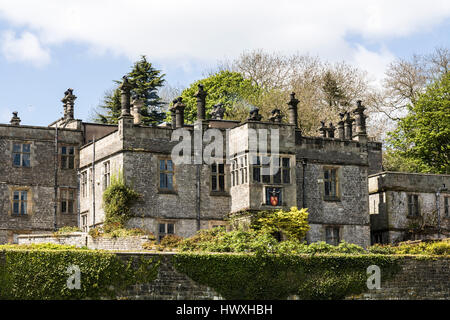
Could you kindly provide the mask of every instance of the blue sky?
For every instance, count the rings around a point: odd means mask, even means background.
[[[93,107],[98,105],[106,90],[113,88],[112,80],[121,78],[141,54],[145,54],[154,65],[165,73],[167,83],[173,86],[185,86],[202,77],[204,72],[214,67],[218,60],[236,58],[241,52],[255,49],[263,49],[269,52],[292,53],[309,53],[331,61],[345,61],[366,70],[378,81],[382,79],[386,65],[397,57],[407,58],[414,53],[424,54],[431,53],[436,46],[450,48],[450,0],[407,1],[399,0],[395,1],[317,0],[313,2],[300,0],[257,1],[155,0],[149,1],[137,0],[121,1],[109,0],[42,0],[38,1],[12,0],[0,0],[0,123],[8,123],[13,111],[18,111],[24,125],[46,125],[62,115],[62,98],[67,88],[73,88],[76,96],[75,116],[86,121]]]

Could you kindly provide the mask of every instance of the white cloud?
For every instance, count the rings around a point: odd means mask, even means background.
[[[450,16],[450,1],[446,0],[365,0],[315,0],[264,0],[214,0],[129,0],[125,1],[111,0],[44,0],[38,1],[28,0],[0,0],[0,15],[16,26],[28,28],[38,35],[41,42],[47,46],[72,41],[88,44],[90,52],[124,55],[133,60],[143,53],[154,59],[171,62],[178,61],[180,66],[193,59],[207,64],[218,59],[235,57],[244,50],[263,48],[269,51],[294,52],[308,52],[337,60],[354,60],[365,63],[371,60],[381,64],[390,56],[387,51],[376,54],[347,43],[344,37],[349,34],[356,34],[366,39],[377,41],[384,38],[406,36],[438,24]],[[28,40],[35,48],[34,56],[49,60],[48,54],[33,35],[27,33]],[[14,43],[23,43],[25,34]]]
[[[358,44],[357,49],[354,53],[353,58],[354,63],[362,69],[367,71],[373,78],[372,80],[376,86],[381,87],[384,76],[385,71],[387,67],[395,58],[395,56],[385,48],[381,48],[380,52],[370,51],[364,47]]]
[[[23,32],[18,38],[13,31],[4,31],[1,36],[1,51],[7,60],[12,61],[22,61],[29,62],[39,67],[46,65],[50,62],[50,55],[47,49],[44,49],[41,45],[39,39],[33,34],[29,32]]]

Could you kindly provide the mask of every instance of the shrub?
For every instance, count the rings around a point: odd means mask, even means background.
[[[179,246],[183,239],[184,238],[176,235],[167,235],[163,237],[160,242],[160,246],[164,247],[165,248],[176,248]]]
[[[297,207],[291,207],[289,211],[280,210],[268,212],[264,211],[259,213],[256,220],[252,223],[251,228],[264,233],[275,234],[282,234],[287,237],[288,240],[294,239],[301,240],[305,237],[308,230],[310,229],[307,221],[308,215],[307,209],[303,208],[299,210]]]
[[[0,256],[0,299],[90,299],[113,298],[122,290],[133,284],[152,282],[156,277],[160,262],[159,258],[140,258],[139,263],[133,263],[136,259],[123,260],[114,254],[101,251],[82,250],[65,246],[44,244],[46,245],[31,245],[28,249],[21,245],[19,250],[1,247]],[[81,288],[77,290],[70,290],[67,285],[68,276],[67,269],[73,265],[79,266],[81,274]]]
[[[66,234],[76,232],[81,232],[81,229],[77,228],[79,227],[71,226],[65,226],[60,228],[54,233],[59,234]]]
[[[131,211],[131,207],[135,201],[139,199],[140,195],[127,185],[126,184],[120,171],[118,176],[112,176],[110,185],[106,189],[103,194],[103,206],[105,213],[105,225],[112,224],[116,226],[119,225],[123,227],[130,218]]]

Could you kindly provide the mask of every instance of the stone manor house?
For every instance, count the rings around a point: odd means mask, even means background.
[[[292,92],[288,105],[288,123],[283,123],[281,112],[275,108],[270,119],[264,122],[257,108],[252,109],[247,121],[242,122],[223,119],[223,108],[218,104],[207,120],[205,113],[205,101],[207,94],[200,85],[197,94],[197,120],[193,126],[184,123],[184,105],[181,98],[176,99],[170,110],[172,123],[155,126],[144,126],[140,120],[141,101],[135,98],[131,103],[130,86],[125,77],[121,86],[122,98],[122,113],[117,125],[87,123],[74,118],[74,102],[76,98],[71,88],[67,90],[63,99],[64,116],[47,126],[23,126],[17,112],[13,113],[10,124],[0,124],[0,243],[16,242],[18,235],[48,233],[63,226],[78,226],[84,231],[103,224],[105,217],[102,207],[102,194],[111,182],[111,177],[121,172],[126,180],[143,197],[132,207],[133,215],[128,226],[144,228],[154,233],[160,239],[169,233],[187,237],[193,235],[197,230],[226,224],[226,218],[231,214],[271,209],[288,209],[293,206],[308,208],[310,228],[307,237],[308,242],[325,241],[334,245],[343,240],[365,246],[375,242],[390,242],[402,240],[410,226],[408,220],[415,221],[421,215],[419,207],[426,203],[430,208],[436,188],[446,183],[450,186],[450,176],[437,176],[398,174],[382,172],[382,144],[367,139],[365,108],[359,100],[353,112],[343,114],[337,126],[322,124],[320,137],[304,137],[298,127],[297,109],[298,101]],[[213,129],[222,134],[226,147],[223,157],[212,164],[176,164],[171,157],[172,150],[179,141],[172,141],[172,133],[179,128],[184,128],[191,134]],[[270,151],[253,155],[252,134],[260,129],[279,129],[279,154],[278,169],[275,174],[263,174]],[[449,193],[443,187],[440,194],[440,232],[449,234]]]

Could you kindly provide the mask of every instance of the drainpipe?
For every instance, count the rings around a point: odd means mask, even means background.
[[[197,187],[197,197],[196,201],[197,209],[197,231],[201,230],[200,229],[200,221],[201,223],[200,216],[201,207],[200,204],[200,198],[201,192],[200,194],[201,172],[201,165],[197,163],[196,168]]]
[[[93,138],[93,148],[92,167],[92,202],[93,208],[92,212],[93,220],[92,218],[93,228],[95,228],[95,135]]]
[[[440,194],[442,191],[446,191],[448,190],[445,185],[444,183],[443,186],[437,189],[436,194],[436,199],[437,217],[437,223],[438,235],[438,239],[440,239],[441,232],[440,219]]]
[[[56,123],[55,130],[55,156],[54,177],[54,226],[54,231],[57,231],[57,206],[58,200],[57,202],[58,188],[58,138],[58,126]]]
[[[302,207],[305,208],[306,208],[306,192],[305,188],[306,188],[305,184],[306,178],[305,179],[306,173],[305,175],[306,171],[307,160],[304,157],[302,160]]]

